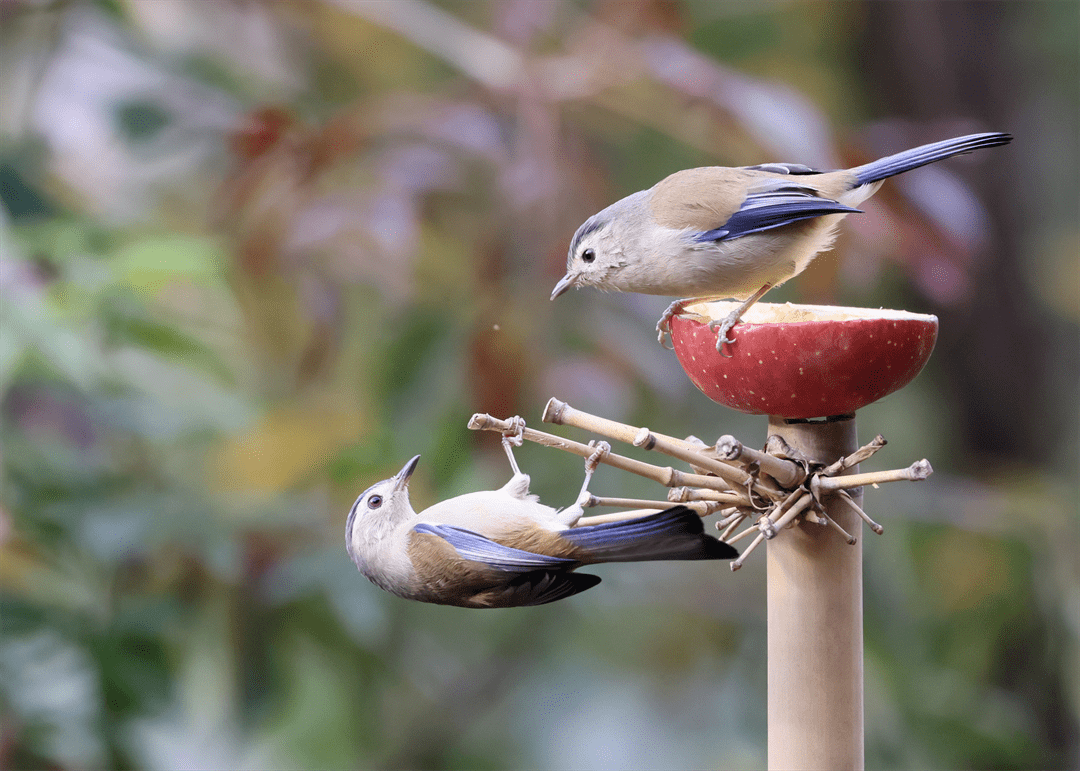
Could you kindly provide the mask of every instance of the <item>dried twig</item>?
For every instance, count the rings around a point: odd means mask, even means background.
[[[842,457],[819,472],[820,475],[828,477],[834,476],[843,472],[866,460],[887,444],[885,438],[879,434],[873,440],[849,455]]]
[[[803,491],[804,494],[792,505],[786,511],[780,512],[778,506],[778,515],[776,519],[770,519],[771,531],[771,535],[763,529],[767,539],[773,538],[777,533],[793,523],[796,517],[797,517],[810,506],[814,503],[812,496]]]
[[[868,524],[869,527],[877,534],[883,534],[883,527],[868,516],[864,510],[857,504],[845,490],[837,490],[830,500],[837,500],[846,505]]]
[[[750,543],[739,557],[730,563],[730,569],[734,572],[741,568],[745,560],[752,552],[765,538],[764,533],[759,533],[757,537]]]
[[[735,530],[749,515],[744,511],[740,510],[737,514],[716,523],[717,529],[721,534],[719,539],[729,542],[728,539]]]
[[[858,541],[855,537],[849,533],[833,519],[828,514],[823,508],[818,508],[816,512],[820,518],[824,519],[826,524],[832,527],[841,534],[849,545],[853,545]]]

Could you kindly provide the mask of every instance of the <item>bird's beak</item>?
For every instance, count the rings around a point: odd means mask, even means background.
[[[395,481],[394,492],[398,492],[407,488],[410,478],[416,467],[420,458],[419,454],[410,460],[393,478]]]
[[[572,287],[576,285],[578,279],[578,275],[569,271],[558,282],[554,288],[550,299],[554,300]]]

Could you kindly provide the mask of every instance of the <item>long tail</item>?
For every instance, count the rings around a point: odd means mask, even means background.
[[[925,145],[898,153],[849,170],[856,175],[859,185],[866,185],[956,155],[971,152],[977,149],[1002,145],[1012,142],[1012,136],[1005,133],[990,132],[959,137]]]
[[[694,511],[684,506],[676,506],[658,513],[631,520],[571,528],[560,533],[562,537],[588,552],[587,563],[665,560],[693,560],[728,559],[739,555],[733,547],[705,533],[701,519]]]

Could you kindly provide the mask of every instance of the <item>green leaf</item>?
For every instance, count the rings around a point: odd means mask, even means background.
[[[186,280],[202,285],[217,286],[222,283],[221,266],[224,262],[224,254],[219,244],[212,238],[180,234],[156,234],[133,241],[119,250],[111,262],[119,280],[134,288],[155,292],[171,281]]]
[[[169,324],[141,316],[124,309],[114,307],[115,312],[103,314],[106,334],[106,343],[114,345],[125,344],[135,346],[158,354],[170,360],[188,365],[214,376],[220,383],[231,386],[236,385],[233,373],[221,357],[208,346],[185,332]]]

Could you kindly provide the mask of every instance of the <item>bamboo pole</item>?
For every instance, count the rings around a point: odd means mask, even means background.
[[[862,540],[850,545],[837,529],[857,534],[862,521],[849,506],[826,498],[827,515],[836,528],[801,522],[767,544],[768,685],[768,766],[771,771],[859,769],[864,768],[863,711]],[[769,430],[810,460],[829,463],[858,449],[854,419],[816,423],[788,423],[781,418],[770,417]],[[861,504],[861,491],[850,490],[854,504]]]

